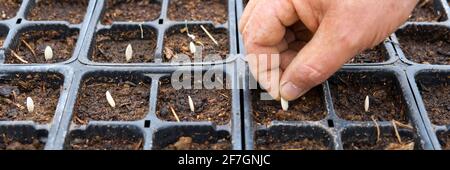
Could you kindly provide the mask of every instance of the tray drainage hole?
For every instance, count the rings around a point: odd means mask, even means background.
[[[161,24],[165,23],[164,22],[164,20],[163,19],[159,19],[158,23]]]
[[[334,127],[334,123],[333,120],[329,119],[330,120],[327,120],[329,128],[330,127]]]
[[[20,24],[22,22],[22,18],[18,18],[20,19],[17,19],[16,24]]]
[[[149,128],[151,123],[151,121],[149,120],[145,120],[144,122],[144,126],[145,128]]]

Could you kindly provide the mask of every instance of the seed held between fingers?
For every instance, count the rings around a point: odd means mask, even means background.
[[[115,108],[116,104],[112,96],[108,90],[106,93],[106,97],[107,101],[112,108]]]
[[[29,113],[35,112],[34,111],[34,106],[35,108],[34,103],[34,102],[31,97],[27,97],[26,102],[27,109]]]
[[[281,104],[283,111],[288,111],[289,105],[288,101],[283,98],[281,98]]]
[[[49,46],[48,45],[45,49],[44,54],[45,60],[48,61],[52,59],[53,57],[53,51],[51,47]]]

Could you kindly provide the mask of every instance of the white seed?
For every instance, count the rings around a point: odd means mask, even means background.
[[[369,112],[370,101],[369,96],[366,96],[365,100],[364,105],[365,112]]]
[[[196,53],[196,47],[194,43],[192,42],[190,42],[190,50],[192,54]]]
[[[133,50],[131,44],[128,44],[128,45],[125,52],[126,61],[129,62],[132,58],[133,54]]]
[[[116,105],[114,100],[109,91],[107,91],[106,94],[106,98],[109,104],[112,108],[115,108]]]
[[[289,105],[288,101],[283,98],[281,98],[281,104],[282,108],[284,111],[288,111]]]
[[[189,105],[191,112],[195,112],[195,109],[193,101],[191,97],[192,96],[188,96]]]
[[[26,102],[27,109],[29,113],[35,112],[34,111],[34,103],[31,97],[27,97]]]
[[[53,58],[53,51],[51,47],[49,46],[48,45],[45,49],[44,54],[45,60],[49,61],[50,60]]]

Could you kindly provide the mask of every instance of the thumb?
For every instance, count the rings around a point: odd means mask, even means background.
[[[358,36],[357,30],[349,29],[348,25],[342,25],[347,24],[333,21],[328,22],[324,19],[314,36],[309,43],[305,45],[285,70],[280,81],[280,93],[283,99],[290,101],[297,99],[309,91],[309,90],[325,81],[346,63],[346,62],[360,51],[365,48],[362,42]]]

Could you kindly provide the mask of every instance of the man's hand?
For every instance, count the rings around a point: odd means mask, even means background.
[[[312,88],[320,84],[331,76],[344,64],[361,51],[379,44],[407,20],[418,0],[250,0],[240,21],[239,29],[243,36],[247,54],[254,54],[258,56],[249,56],[248,60],[251,72],[263,88],[267,90],[271,96],[277,99],[283,98],[287,100],[294,100],[303,95]],[[270,54],[279,54],[280,57],[270,56]],[[264,56],[259,54],[268,54]]]

